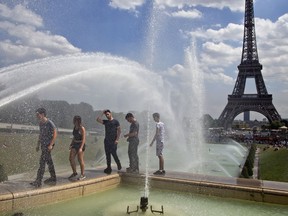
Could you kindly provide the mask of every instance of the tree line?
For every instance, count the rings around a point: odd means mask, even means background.
[[[17,124],[32,125],[38,125],[38,121],[36,118],[35,113],[36,109],[40,107],[44,107],[47,111],[47,117],[51,119],[55,124],[59,128],[73,128],[73,117],[76,115],[80,115],[85,126],[87,130],[96,131],[103,131],[103,126],[96,122],[96,118],[101,114],[102,110],[93,110],[92,105],[82,102],[78,104],[70,104],[66,101],[62,100],[40,100],[38,97],[34,96],[12,102],[4,106],[0,107],[0,122],[5,123]],[[135,114],[138,121],[142,123],[142,129],[146,128],[147,116],[147,111],[140,112],[132,111],[128,111]],[[120,124],[128,128],[128,124],[125,119],[127,113],[119,112],[114,112],[111,110],[115,119],[119,120]]]

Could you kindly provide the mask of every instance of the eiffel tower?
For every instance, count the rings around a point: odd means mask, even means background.
[[[254,18],[254,11],[253,0],[246,0],[245,5],[244,35],[243,40],[242,56],[240,65],[238,67],[238,75],[232,94],[228,96],[228,103],[218,119],[219,125],[224,127],[224,129],[231,128],[234,118],[242,112],[253,111],[263,114],[267,118],[270,123],[276,120],[281,120],[281,118],[277,111],[272,102],[272,94],[268,94],[263,78],[261,71],[262,70],[262,66],[259,62],[257,49],[255,27]],[[257,94],[244,94],[245,86],[247,78],[254,78],[256,86]]]

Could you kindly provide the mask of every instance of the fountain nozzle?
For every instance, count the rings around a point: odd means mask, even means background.
[[[148,197],[141,197],[140,202],[140,209],[143,211],[141,212],[145,212],[148,208]]]
[[[140,202],[140,209],[143,211],[141,212],[146,212],[146,211],[148,208],[148,197],[141,197]],[[164,210],[162,205],[161,207],[161,210],[153,210],[152,206],[150,206],[151,211],[153,214],[156,213],[164,214]],[[138,212],[139,208],[139,207],[138,205],[136,210],[134,210],[130,211],[129,208],[129,206],[127,206],[127,214]]]

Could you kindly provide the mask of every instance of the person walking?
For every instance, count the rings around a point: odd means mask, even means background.
[[[51,177],[45,180],[44,183],[56,183],[56,175],[53,161],[51,156],[51,152],[55,144],[56,139],[57,135],[57,132],[55,124],[49,119],[46,116],[46,109],[44,108],[38,108],[36,111],[36,117],[38,118],[39,122],[39,127],[40,131],[36,149],[37,153],[38,152],[41,145],[41,154],[39,162],[39,168],[37,174],[36,180],[35,181],[30,183],[32,186],[39,187],[42,185],[42,180],[44,175],[46,162],[47,163],[49,172]]]
[[[74,128],[73,129],[73,137],[70,146],[70,152],[69,159],[71,167],[73,172],[68,178],[68,179],[72,179],[74,177],[78,175],[76,169],[75,157],[77,156],[79,164],[80,164],[81,174],[78,180],[84,180],[86,177],[84,173],[85,164],[84,161],[84,156],[86,137],[86,132],[85,128],[82,124],[82,122],[81,117],[76,115],[73,119]]]
[[[130,124],[130,128],[129,133],[125,134],[124,137],[128,139],[127,140],[129,143],[128,148],[129,166],[126,170],[127,172],[134,173],[139,173],[139,159],[137,151],[138,151],[139,139],[138,135],[139,131],[139,124],[138,122],[132,113],[127,113],[126,117],[125,118]]]
[[[164,123],[160,121],[160,114],[158,113],[153,113],[153,118],[156,123],[156,132],[150,145],[151,147],[156,139],[156,156],[158,156],[159,160],[159,170],[158,170],[152,174],[156,175],[163,175],[165,174],[164,165],[163,149],[164,147],[164,138],[165,130]]]
[[[111,165],[111,154],[113,157],[115,162],[116,162],[118,170],[122,169],[121,163],[118,157],[117,152],[117,148],[121,132],[120,124],[118,120],[114,119],[110,110],[108,109],[102,112],[100,116],[97,117],[97,121],[105,126],[105,133],[104,144],[106,159],[107,167],[108,168],[104,169],[104,173],[109,174],[111,174],[112,170]],[[105,115],[107,119],[103,120],[102,118],[104,114]]]

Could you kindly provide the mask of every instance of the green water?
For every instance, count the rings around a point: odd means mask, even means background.
[[[288,216],[288,206],[267,204],[256,202],[222,198],[186,193],[181,193],[154,189],[150,190],[149,201],[149,209],[145,212],[131,213],[130,216],[141,215],[161,215],[158,213],[151,214],[150,205],[156,210],[161,210],[161,205],[163,205],[165,216],[251,216],[260,216],[264,215],[271,216]],[[142,196],[141,188],[138,188],[126,186],[121,186],[121,187],[81,198],[74,199],[62,202],[56,204],[39,207],[22,211],[25,216],[74,216],[120,216],[129,215],[126,213],[128,205],[130,210],[135,210],[140,201],[140,197]]]

